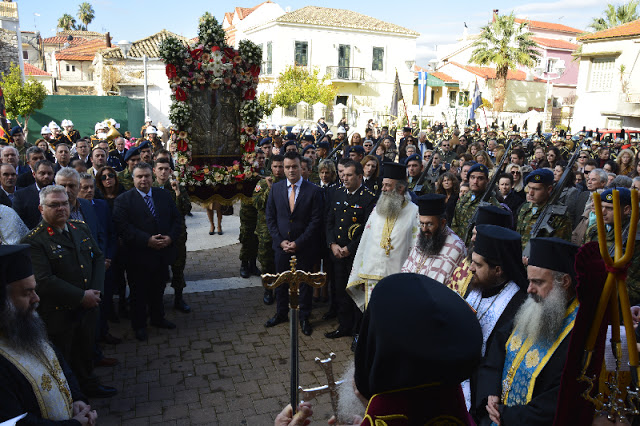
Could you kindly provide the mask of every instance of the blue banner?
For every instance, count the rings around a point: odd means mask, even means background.
[[[428,74],[426,71],[419,71],[418,76],[418,82],[419,102],[419,106],[420,110],[424,106],[426,93]]]
[[[479,90],[477,79],[475,83],[475,88],[473,96],[473,101],[471,107],[470,115],[470,119],[475,120],[475,113],[476,109],[482,105],[482,102],[481,93]]]

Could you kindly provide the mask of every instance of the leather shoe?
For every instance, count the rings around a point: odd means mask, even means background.
[[[274,302],[274,295],[273,290],[269,290],[265,289],[263,299],[264,304],[267,305],[272,305]]]
[[[107,398],[115,396],[118,392],[116,388],[111,387],[109,386],[99,385],[94,388],[89,390],[85,390],[85,394],[89,397],[100,398]]]
[[[329,310],[322,316],[322,320],[329,320],[337,317],[337,313],[333,310]]]
[[[302,320],[301,322],[300,320],[300,324],[302,332],[304,335],[309,336],[312,334],[313,330],[313,329],[309,321],[310,320]]]
[[[325,333],[325,337],[331,339],[333,339],[348,336],[352,336],[352,333],[343,330],[339,328],[336,330],[331,332]]]
[[[108,344],[114,344],[114,345],[118,344],[122,342],[122,339],[114,336],[109,333],[107,333],[104,337],[103,335],[102,341]]]
[[[99,360],[99,361],[95,362],[95,367],[113,367],[119,364],[118,360],[114,358],[110,358],[104,357]]]
[[[261,276],[262,272],[261,271],[257,266],[256,261],[254,258],[253,260],[249,262],[249,266],[250,272],[251,274],[257,276]]]
[[[282,323],[288,322],[290,320],[286,317],[280,317],[276,315],[268,320],[264,325],[267,328],[275,326]]]
[[[135,335],[136,339],[140,341],[144,341],[148,340],[148,335],[146,329],[142,328],[135,330]]]
[[[182,297],[176,297],[174,301],[174,309],[178,310],[184,313],[190,313],[191,309],[189,305],[187,304],[186,303]]]
[[[244,261],[241,263],[240,274],[242,278],[249,278],[251,277],[251,273],[249,265],[249,263]]]
[[[158,328],[169,329],[175,329],[176,325],[173,323],[165,319],[160,320],[162,321],[156,322],[152,322],[151,325]]]

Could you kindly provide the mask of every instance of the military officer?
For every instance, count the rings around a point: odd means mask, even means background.
[[[105,270],[104,256],[92,236],[89,228],[83,221],[69,220],[70,208],[68,196],[64,186],[51,185],[42,189],[39,194],[40,203],[39,208],[43,220],[21,242],[30,245],[32,263],[37,285],[37,292],[41,298],[39,313],[46,325],[49,338],[70,365],[78,380],[83,392],[89,396],[100,397],[108,397],[117,394],[117,389],[101,385],[98,378],[93,374],[93,356],[98,318],[98,307],[103,286]]]
[[[485,165],[477,163],[470,168],[468,173],[469,191],[458,200],[453,217],[451,228],[458,236],[463,239],[468,248],[471,238],[471,233],[466,231],[473,225],[473,218],[483,196],[487,188],[489,170]],[[492,193],[488,201],[492,205],[498,206],[500,204]]]
[[[361,163],[350,160],[345,162],[342,177],[344,186],[334,191],[329,200],[327,207],[326,232],[326,242],[331,251],[331,257],[333,261],[333,278],[335,292],[333,296],[337,305],[339,325],[338,329],[324,334],[328,338],[337,338],[345,336],[351,336],[358,331],[361,316],[361,312],[346,291],[347,282],[364,227],[375,205],[376,199],[375,194],[362,184],[363,170]]]
[[[271,175],[260,180],[256,186],[252,199],[253,205],[256,210],[257,214],[255,233],[258,239],[258,246],[257,257],[264,273],[276,273],[274,256],[275,256],[272,246],[272,239],[267,226],[266,219],[266,205],[272,184],[281,180],[284,178],[284,157],[278,154],[271,157]],[[263,300],[265,304],[269,305],[273,304],[274,300],[273,290],[269,290],[265,289]]]
[[[240,226],[239,241],[241,245],[239,257],[241,262],[240,275],[244,278],[248,278],[252,275],[260,276],[261,272],[256,265],[256,261],[258,249],[258,238],[256,235],[256,226],[258,213],[253,203],[253,198],[247,199],[242,198],[239,215],[240,219]]]
[[[182,219],[182,227],[178,238],[174,243],[176,247],[177,251],[176,259],[171,266],[172,274],[172,281],[171,285],[174,289],[174,308],[182,312],[187,313],[191,312],[191,308],[184,300],[183,295],[183,291],[186,286],[186,282],[184,276],[184,270],[186,262],[186,252],[187,231],[185,221],[185,216],[190,213],[192,207],[190,199],[186,190],[182,189],[179,184],[175,179],[171,179],[172,172],[169,159],[163,157],[156,159],[153,170],[155,178],[152,186],[165,189],[171,196],[177,207]]]
[[[133,178],[132,173],[133,169],[141,160],[140,152],[138,147],[131,147],[127,152],[124,157],[127,168],[120,172],[118,172],[118,178],[119,182],[123,185],[126,191],[133,188]]]
[[[553,188],[554,176],[552,171],[548,169],[537,169],[529,174],[525,180],[528,189],[527,196],[527,201],[521,206],[517,216],[516,231],[521,234],[523,250],[532,237],[531,232],[541,213],[549,200]],[[552,217],[551,222],[554,232],[550,234],[544,229],[534,237],[555,237],[564,239],[570,241],[572,230],[572,223],[567,213],[563,215],[557,215]]]
[[[407,158],[406,161],[408,173],[408,180],[409,184],[408,189],[414,192],[417,196],[426,195],[429,191],[429,185],[426,179],[420,187],[418,191],[415,190],[417,184],[423,171],[423,164],[421,156],[418,154],[414,154]]]

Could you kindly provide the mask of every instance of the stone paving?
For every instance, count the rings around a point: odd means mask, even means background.
[[[263,323],[275,313],[275,307],[262,304],[262,288],[256,287],[258,279],[246,280],[237,279],[239,266],[239,243],[211,249],[190,251],[185,272],[189,287],[209,279],[217,283],[251,281],[252,287],[189,293],[185,297],[193,310],[189,315],[172,310],[172,296],[165,295],[166,317],[177,324],[177,330],[163,330],[149,328],[149,342],[139,342],[135,339],[128,320],[122,319],[119,324],[111,324],[111,333],[124,339],[120,345],[104,345],[105,356],[119,359],[120,364],[112,368],[101,367],[95,370],[104,384],[114,386],[120,391],[113,399],[92,400],[92,407],[98,410],[100,425],[146,425],[150,424],[179,425],[201,424],[212,425],[272,425],[275,417],[289,401],[289,329],[286,323],[266,330]],[[332,351],[337,354],[333,369],[338,377],[352,356],[349,337],[335,340],[326,339],[323,334],[336,328],[337,321],[324,322],[320,318],[328,306],[320,305],[312,313],[313,335],[309,337],[300,334],[300,384],[307,388],[327,383],[324,373],[314,362],[315,356],[326,357]],[[331,409],[328,396],[324,395],[314,401],[314,424],[325,424],[330,415]]]

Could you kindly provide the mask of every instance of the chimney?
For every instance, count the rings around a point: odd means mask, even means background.
[[[112,47],[111,43],[111,39],[110,34],[108,31],[105,35],[106,40],[106,46],[107,48],[111,48]]]
[[[499,11],[498,9],[494,9],[493,12],[493,17],[492,22],[495,22],[498,16]]]

